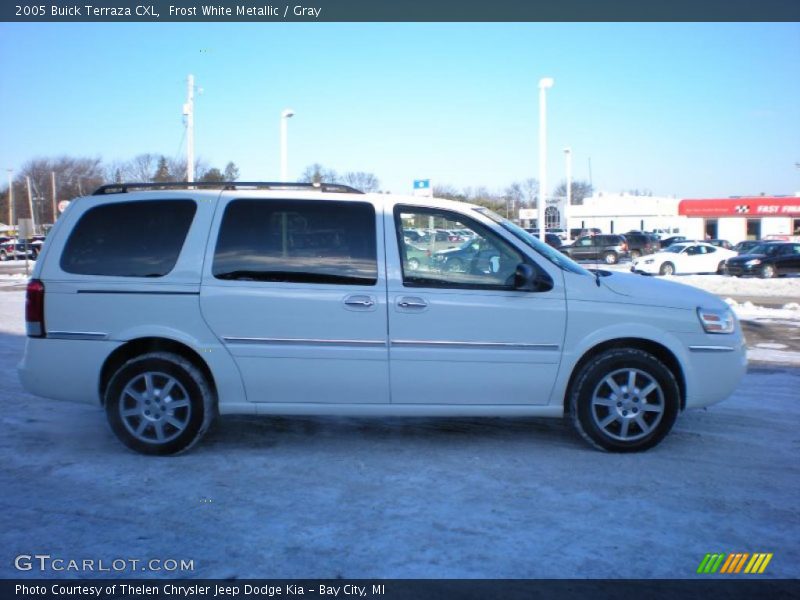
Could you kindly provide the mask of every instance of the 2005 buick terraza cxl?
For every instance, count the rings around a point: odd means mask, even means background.
[[[73,202],[50,233],[27,289],[27,344],[19,370],[26,390],[45,397],[102,404],[113,432],[129,447],[146,454],[170,454],[185,450],[201,437],[216,414],[415,416],[569,416],[580,434],[592,445],[609,451],[642,451],[662,441],[683,409],[706,406],[726,398],[736,387],[746,367],[742,333],[734,315],[720,299],[687,286],[624,273],[590,272],[486,208],[458,202],[362,193],[339,185],[236,183],[152,188],[145,184],[114,184]],[[453,243],[434,231],[458,229],[476,244],[466,261],[439,261]],[[410,240],[406,230],[426,231],[421,239]],[[415,261],[407,260],[413,243]]]

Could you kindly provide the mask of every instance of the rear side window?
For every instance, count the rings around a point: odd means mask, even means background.
[[[196,203],[191,200],[159,200],[124,202],[97,206],[85,212],[71,233],[61,258],[61,269],[67,273],[93,275],[133,277],[161,277],[167,274],[174,268],[196,211]]]
[[[367,285],[375,285],[377,281],[376,221],[374,208],[370,203],[309,200],[274,200],[240,199],[229,202],[223,217],[211,272],[216,278],[230,280]]]

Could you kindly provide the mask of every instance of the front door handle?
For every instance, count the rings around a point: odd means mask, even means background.
[[[397,306],[404,309],[422,309],[427,308],[428,304],[424,299],[417,297],[400,297],[397,302]]]

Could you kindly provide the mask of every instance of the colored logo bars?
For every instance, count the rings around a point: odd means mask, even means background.
[[[697,569],[697,574],[714,574],[718,572],[721,574],[759,574],[763,573],[773,556],[773,553],[735,553],[721,554],[706,554],[704,558]]]

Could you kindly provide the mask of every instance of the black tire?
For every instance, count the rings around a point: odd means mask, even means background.
[[[675,269],[674,265],[670,262],[666,262],[662,264],[662,265],[659,271],[659,275],[672,275],[675,273]]]
[[[414,257],[408,260],[408,268],[415,271],[419,269],[420,267],[420,263],[418,259]]]
[[[776,277],[777,274],[774,265],[768,264],[767,265],[763,265],[760,271],[760,276],[765,279],[772,278]]]
[[[724,274],[725,272],[725,261],[721,261],[718,265],[718,267],[716,273],[719,274]]]
[[[616,452],[634,452],[647,450],[658,444],[671,430],[679,412],[680,392],[675,376],[659,359],[645,351],[631,348],[609,349],[588,362],[579,371],[569,392],[569,405],[571,417],[576,430],[588,443],[601,450]],[[628,387],[633,373],[633,389]],[[609,380],[618,388],[615,392]]]
[[[0,251],[0,261],[4,261],[4,262],[9,260],[9,258],[6,252],[4,251]]]
[[[114,434],[128,447],[143,454],[152,455],[171,455],[188,450],[202,437],[210,425],[215,413],[216,399],[209,382],[196,366],[181,356],[166,352],[155,352],[137,356],[123,364],[112,377],[105,391],[105,405],[108,421]]]
[[[603,257],[606,264],[611,264],[609,265],[616,264],[618,261],[618,257],[616,253],[614,252],[606,252]]]

